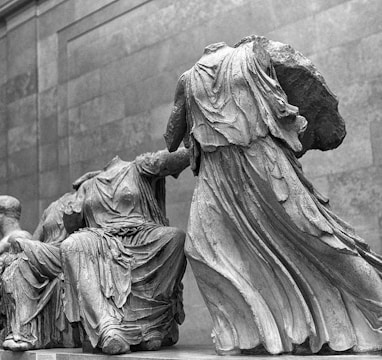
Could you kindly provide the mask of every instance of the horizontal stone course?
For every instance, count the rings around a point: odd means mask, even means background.
[[[96,70],[73,80],[69,81],[68,86],[68,107],[70,108],[87,101],[91,99],[100,95],[101,84],[100,81],[100,70]]]

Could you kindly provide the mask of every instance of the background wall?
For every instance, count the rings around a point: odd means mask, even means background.
[[[246,35],[255,34],[264,35],[271,39],[289,43],[312,59],[340,100],[340,110],[347,123],[348,136],[339,149],[326,153],[312,151],[301,159],[306,172],[321,191],[329,195],[333,209],[345,219],[352,223],[377,251],[382,252],[382,60],[382,0],[166,0],[63,0],[23,1],[20,9],[11,9],[8,5],[19,1],[0,0],[0,193],[17,196],[24,205],[22,223],[27,230],[33,230],[43,209],[53,200],[69,190],[71,182],[86,171],[101,168],[117,153],[124,159],[132,159],[141,152],[164,148],[162,136],[170,111],[177,78],[201,56],[205,45],[222,40],[232,45]],[[185,303],[187,319],[181,330],[181,343],[210,343],[211,322],[190,270],[185,275]],[[194,180],[188,169],[179,179],[168,181],[168,215],[173,225],[185,229]]]

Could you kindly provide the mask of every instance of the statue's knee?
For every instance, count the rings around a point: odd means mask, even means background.
[[[78,251],[78,245],[79,239],[77,239],[77,235],[76,234],[72,234],[74,235],[71,235],[61,243],[60,250],[61,250],[61,254],[64,254],[69,253],[74,251]]]

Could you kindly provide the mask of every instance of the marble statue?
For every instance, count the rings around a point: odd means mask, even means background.
[[[3,305],[6,309],[8,333],[3,345],[5,349],[19,351],[56,346],[80,346],[82,340],[89,341],[92,347],[109,354],[129,353],[131,347],[136,350],[157,350],[162,346],[172,345],[178,341],[178,326],[184,319],[182,300],[182,278],[186,264],[183,250],[185,234],[180,229],[169,227],[165,212],[165,177],[171,175],[176,176],[189,165],[189,153],[185,148],[171,154],[166,151],[144,154],[129,163],[116,157],[102,170],[85,174],[73,183],[74,192],[66,194],[47,208],[33,236],[21,230],[18,224],[21,209],[18,200],[8,196],[0,197],[0,229],[3,237],[0,243],[0,252],[11,257],[6,265],[1,278]]]
[[[162,346],[172,345],[178,341],[178,325],[185,319],[182,304],[182,287],[181,280],[185,270],[184,242],[185,236],[184,232],[176,228],[170,227],[165,216],[165,177],[169,175],[176,176],[189,165],[189,154],[185,148],[173,154],[169,154],[167,150],[138,156],[134,161],[127,162],[116,157],[98,174],[77,183],[76,199],[65,209],[64,224],[84,222],[85,226],[74,230],[78,230],[65,239],[60,246],[62,263],[65,280],[64,292],[65,296],[65,314],[71,323],[80,322],[92,346],[98,347],[106,354],[119,354],[129,352],[131,347],[143,350],[157,350]]]
[[[309,148],[332,148],[340,144],[345,134],[343,121],[337,113],[337,102],[310,61],[290,48],[272,43],[263,37],[251,36],[232,47],[219,43],[208,46],[200,60],[180,77],[176,91],[174,107],[168,123],[165,136],[169,151],[175,151],[182,141],[190,148],[192,169],[197,176],[196,186],[192,202],[185,246],[185,251],[199,287],[213,320],[213,336],[217,354],[262,353],[277,354],[294,352],[300,354],[351,350],[357,352],[377,351],[382,349],[382,258],[371,251],[368,245],[354,233],[353,229],[331,211],[328,202],[305,177],[297,158]],[[287,94],[278,80],[279,71],[289,89]],[[285,54],[277,59],[277,48]],[[335,129],[325,133],[324,126]],[[298,94],[306,99],[302,102]]]
[[[2,236],[0,243],[0,249],[3,271],[1,277],[1,301],[6,317],[6,337],[2,348],[14,351],[23,351],[33,349],[52,347],[76,347],[81,345],[79,330],[71,326],[63,314],[63,279],[60,256],[60,244],[69,234],[65,228],[63,222],[64,210],[69,202],[75,199],[74,193],[68,193],[50,205],[44,212],[33,236],[27,232],[20,229],[19,222],[21,206],[18,200],[10,196],[0,196],[0,229]]]

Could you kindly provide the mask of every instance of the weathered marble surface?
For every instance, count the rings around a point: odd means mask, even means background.
[[[340,144],[345,134],[343,121],[338,113],[336,99],[327,88],[323,79],[308,60],[287,48],[287,56],[281,57],[282,67],[292,65],[285,75],[289,92],[287,96],[278,80],[271,54],[267,52],[267,42],[263,37],[251,36],[242,40],[233,48],[224,43],[217,43],[207,46],[200,60],[179,78],[174,104],[165,135],[168,149],[174,152],[182,141],[190,148],[192,169],[197,177],[188,226],[185,251],[214,323],[212,334],[217,353],[223,355],[235,355],[261,349],[271,354],[312,354],[326,352],[326,350],[363,352],[382,350],[382,334],[378,331],[382,326],[382,257],[374,253],[363,239],[356,235],[353,229],[331,210],[328,199],[321,195],[304,174],[296,155],[304,151],[303,134],[312,123],[314,143],[309,144],[327,149]],[[289,96],[297,102],[301,100],[302,112],[308,119],[299,115],[299,109],[289,103]],[[339,129],[333,140],[324,135],[336,133],[333,129]],[[304,72],[308,77],[294,74]]]
[[[132,350],[157,350],[161,347],[175,344],[179,337],[178,327],[184,320],[182,297],[183,286],[181,282],[186,266],[184,251],[184,231],[170,226],[165,211],[165,176],[177,177],[189,164],[189,152],[184,148],[172,154],[166,150],[142,154],[132,161],[123,161],[117,155],[101,170],[86,173],[73,183],[74,191],[63,196],[46,209],[34,234],[14,239],[9,235],[11,230],[18,230],[21,207],[19,200],[9,196],[0,196],[0,253],[15,254],[3,265],[5,269],[1,276],[1,306],[6,315],[6,337],[2,348],[17,351],[54,347],[74,347],[84,343],[105,353],[112,354],[126,353]],[[79,339],[80,329],[78,323],[82,323],[83,335]]]

